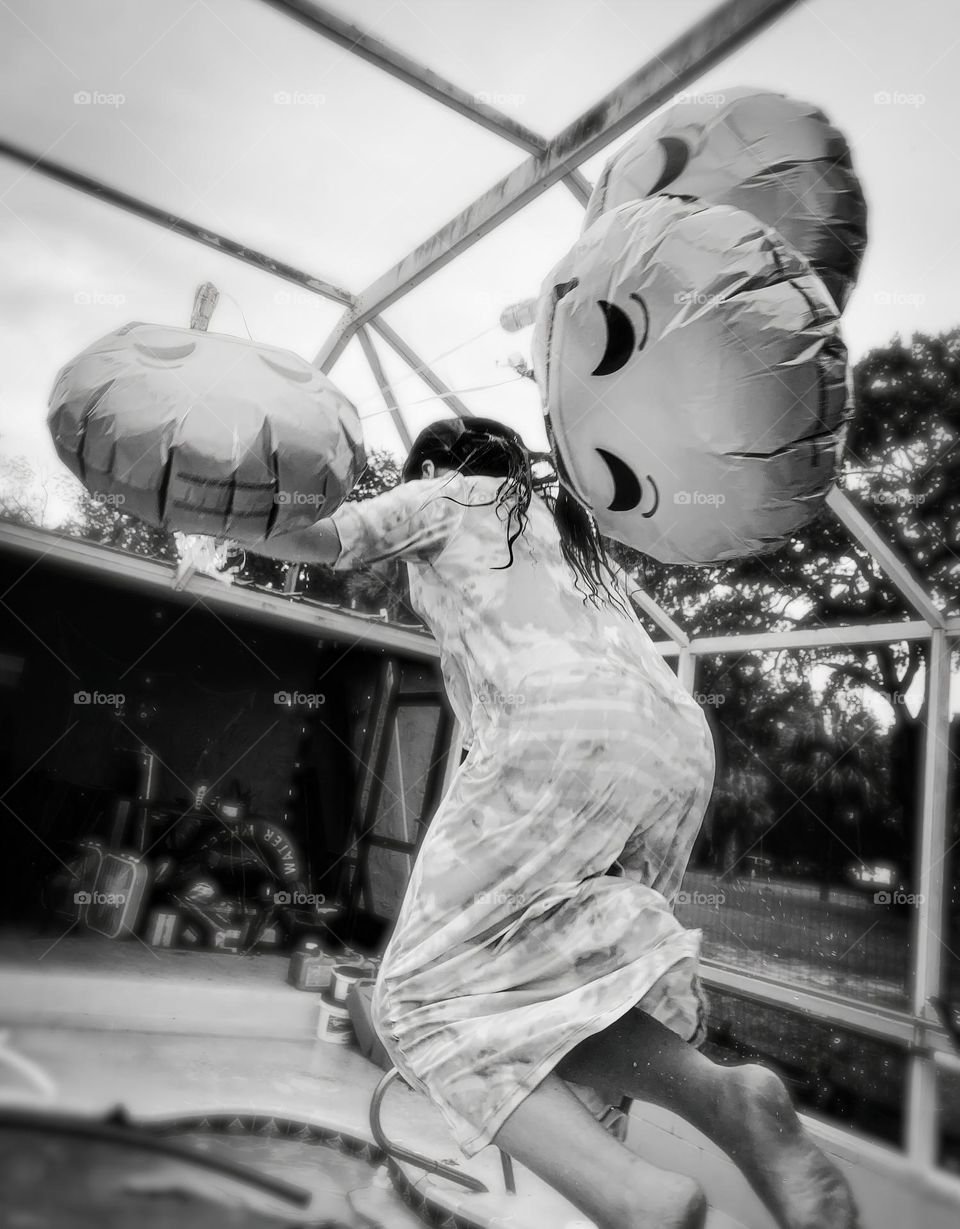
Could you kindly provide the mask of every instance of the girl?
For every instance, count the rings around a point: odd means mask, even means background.
[[[705,1199],[694,1180],[653,1169],[600,1126],[583,1102],[641,1099],[672,1109],[717,1143],[739,1166],[783,1229],[850,1229],[856,1220],[843,1178],[805,1135],[780,1080],[761,1066],[720,1067],[697,1052],[706,1030],[697,967],[701,932],[684,930],[672,909],[712,788],[715,764],[712,737],[702,712],[652,646],[603,550],[593,519],[568,492],[561,465],[556,497],[532,476],[531,458],[517,433],[490,419],[437,421],[417,436],[398,487],[369,501],[349,502],[308,530],[273,539],[264,548],[280,558],[330,563],[337,569],[398,557],[408,562],[411,602],[438,640],[445,687],[469,749],[426,834],[377,980],[374,1019],[395,1066],[440,1108],[465,1155],[494,1143],[544,1178],[603,1229],[694,1229],[705,1221]]]

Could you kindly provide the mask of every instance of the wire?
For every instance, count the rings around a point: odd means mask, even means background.
[[[410,369],[406,374],[395,380],[391,380],[391,387],[396,388],[431,368],[437,362],[461,350],[490,333],[499,330],[499,324],[484,329],[460,343]],[[371,396],[357,403],[358,408],[363,405],[378,399],[379,394],[371,394]],[[458,391],[473,391],[468,389],[452,390],[448,391],[456,395]],[[436,394],[424,400],[430,400],[443,395]]]
[[[295,1205],[305,1207],[310,1203],[312,1196],[310,1191],[250,1168],[207,1153],[201,1153],[190,1147],[153,1135],[132,1123],[121,1126],[97,1119],[75,1115],[1,1107],[0,1112],[0,1128],[56,1133],[162,1154],[191,1165],[213,1170],[244,1184],[258,1188]]]
[[[403,406],[398,408],[403,409],[433,401],[442,400],[448,395],[457,395],[479,391],[483,391],[521,382],[523,377],[516,378],[489,384],[458,389],[452,389],[446,394],[435,393],[427,397],[410,402],[405,402]],[[362,422],[384,414],[393,412],[391,408],[387,408],[367,414],[360,415]]]
[[[249,340],[254,341],[253,337],[243,310],[239,302],[230,293],[223,291],[219,291],[221,297],[225,298],[235,305],[240,314],[241,318]]]

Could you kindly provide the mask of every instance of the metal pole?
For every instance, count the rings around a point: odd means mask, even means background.
[[[369,365],[405,448],[409,451],[412,446],[413,440],[392,388],[381,364],[379,356],[366,328],[361,326],[357,334],[360,345]]]
[[[176,215],[168,212],[102,182],[8,141],[0,140],[0,154],[26,165],[29,169],[165,228],[282,279],[293,283],[321,296],[349,306],[355,301],[348,291]]]
[[[913,948],[915,959],[912,1005],[915,1017],[936,1023],[937,1014],[929,1001],[941,995],[943,979],[943,931],[945,912],[945,866],[947,855],[947,783],[950,725],[949,697],[951,644],[944,630],[932,630],[927,667],[927,690],[918,875],[916,881],[917,903],[913,917]],[[932,1055],[913,1053],[910,1059],[907,1106],[907,1152],[914,1163],[932,1167],[937,1157],[937,1067]]]
[[[687,648],[681,647],[679,651],[678,668],[677,673],[678,679],[685,690],[693,695],[698,661],[698,657]]]
[[[877,531],[864,515],[838,487],[833,487],[826,497],[826,502],[850,533],[854,540],[865,547],[889,578],[903,598],[934,628],[941,628],[945,626],[944,616],[921,583],[898,553]]]
[[[373,34],[344,20],[314,0],[264,0],[268,4],[298,21],[309,29],[424,94],[433,100],[532,154],[544,153],[548,145],[547,140],[523,126],[489,104],[482,96],[469,93]],[[581,205],[586,205],[591,191],[590,184],[578,170],[571,170],[563,181]]]

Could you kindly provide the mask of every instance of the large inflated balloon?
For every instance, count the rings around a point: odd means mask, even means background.
[[[741,210],[658,196],[603,214],[548,276],[541,291],[534,336],[534,364],[558,451],[574,494],[593,513],[601,533],[669,563],[708,563],[774,550],[814,517],[834,480],[849,403],[845,349],[838,331],[836,306],[809,264],[772,230]]]
[[[91,491],[154,526],[254,543],[274,534],[302,528],[333,512],[347,496],[366,464],[360,421],[355,409],[322,372],[290,352],[228,336],[134,322],[91,345],[59,372],[51,397],[48,421],[59,456]]]
[[[842,310],[854,286],[866,244],[866,205],[845,138],[815,106],[773,93],[739,88],[674,106],[645,126],[606,165],[588,203],[584,230],[608,209],[661,192],[693,196],[705,202],[739,207],[780,232],[786,241],[809,259]]]

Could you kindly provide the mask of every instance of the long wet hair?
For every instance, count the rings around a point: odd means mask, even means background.
[[[494,500],[473,506],[506,505],[509,560],[502,568],[513,566],[513,544],[525,528],[527,512],[535,491],[545,499],[557,527],[563,556],[573,572],[576,588],[600,609],[609,600],[624,609],[595,520],[574,495],[547,419],[550,452],[533,452],[527,449],[518,433],[505,425],[486,417],[440,419],[422,430],[413,443],[401,473],[404,483],[421,477],[424,460],[465,475],[483,475],[504,478]],[[535,476],[533,468],[542,464],[549,466],[548,474]]]

